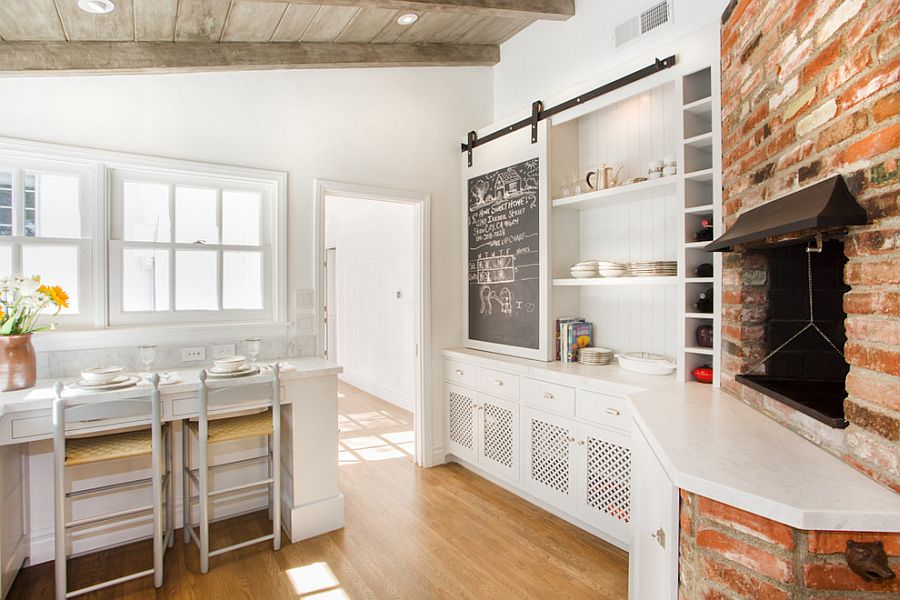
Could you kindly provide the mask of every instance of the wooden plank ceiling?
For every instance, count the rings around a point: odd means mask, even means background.
[[[79,9],[77,0],[0,0],[0,73],[19,74],[71,72],[198,71],[220,69],[304,68],[316,67],[385,66],[494,65],[499,59],[499,45],[537,20],[565,20],[574,14],[574,0],[115,0],[115,10],[105,14],[92,14]],[[399,16],[414,12],[419,19],[411,25],[399,25]]]

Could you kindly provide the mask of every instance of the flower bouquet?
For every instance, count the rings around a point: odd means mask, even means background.
[[[55,315],[68,306],[68,295],[61,287],[42,285],[39,276],[29,278],[13,275],[0,278],[0,388],[4,391],[27,388],[34,385],[36,377],[36,359],[31,340],[31,333],[53,329],[53,324],[39,324],[40,316],[50,309],[55,309]]]

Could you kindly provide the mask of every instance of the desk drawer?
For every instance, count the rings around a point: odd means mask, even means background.
[[[444,376],[445,380],[451,383],[475,389],[477,380],[477,367],[472,365],[451,360],[444,360]]]
[[[575,388],[530,378],[523,378],[522,397],[523,402],[536,407],[568,416],[575,416]]]
[[[627,433],[630,433],[630,409],[627,399],[591,391],[580,391],[579,396],[579,415],[582,419]]]
[[[480,367],[478,377],[478,391],[499,397],[514,401],[519,401],[519,376],[517,375],[492,369]]]

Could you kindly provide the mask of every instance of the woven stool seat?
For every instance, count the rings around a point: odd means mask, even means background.
[[[66,440],[65,453],[65,465],[69,466],[150,454],[152,450],[152,433],[150,429],[82,438],[71,438]]]
[[[271,409],[249,415],[210,420],[208,424],[208,442],[212,443],[240,439],[248,437],[272,435],[273,428]],[[199,422],[189,421],[188,426],[194,434],[198,434]]]

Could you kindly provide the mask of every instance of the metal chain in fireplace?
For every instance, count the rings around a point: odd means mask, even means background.
[[[807,258],[808,291],[809,305],[809,321],[804,327],[768,354],[761,360],[752,366],[747,373],[753,373],[775,355],[790,344],[808,330],[813,329],[826,341],[831,348],[843,358],[845,358],[843,354],[832,340],[816,325],[814,315],[813,288],[813,281],[811,257],[813,253],[818,253],[822,252],[822,245],[823,241],[821,236],[817,234],[815,247],[811,245],[806,248]]]

